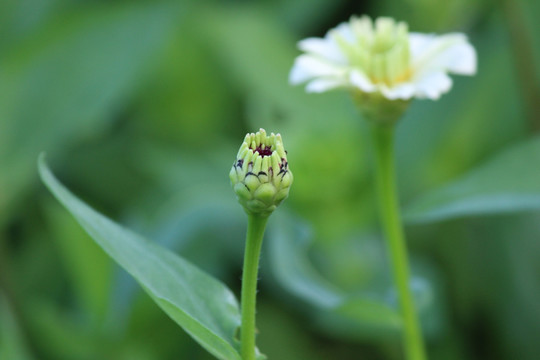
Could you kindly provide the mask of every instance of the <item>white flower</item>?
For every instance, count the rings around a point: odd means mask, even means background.
[[[455,33],[438,36],[431,34],[409,33],[405,22],[396,22],[390,18],[377,18],[374,23],[368,16],[356,17],[352,16],[349,22],[345,22],[333,29],[329,30],[324,38],[310,38],[300,41],[298,47],[306,53],[297,57],[290,73],[289,80],[291,84],[307,83],[306,92],[322,92],[336,88],[357,89],[364,93],[378,93],[390,100],[407,100],[414,97],[421,98],[438,99],[440,95],[450,90],[453,82],[447,73],[466,75],[476,74],[476,52],[464,34]]]

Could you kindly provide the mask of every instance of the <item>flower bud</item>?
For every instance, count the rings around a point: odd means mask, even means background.
[[[259,214],[265,216],[269,216],[288,195],[290,186],[294,178],[288,167],[287,157],[280,134],[276,135],[272,133],[268,136],[263,128],[256,133],[247,134],[240,148],[229,175],[238,200],[248,214]]]

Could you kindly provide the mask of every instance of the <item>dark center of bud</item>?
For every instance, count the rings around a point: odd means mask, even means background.
[[[270,147],[265,147],[265,149],[263,149],[262,150],[261,145],[258,145],[256,149],[254,149],[250,147],[250,149],[254,151],[254,152],[258,152],[261,157],[270,156],[271,156],[273,152]]]

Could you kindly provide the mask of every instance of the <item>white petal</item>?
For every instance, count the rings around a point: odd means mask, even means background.
[[[380,89],[381,93],[388,99],[393,100],[399,99],[406,100],[411,98],[415,95],[416,91],[415,85],[411,83],[402,83],[398,85],[390,88],[386,86],[382,86]]]
[[[447,65],[447,70],[451,72],[456,74],[469,75],[474,75],[477,70],[477,57],[476,52],[473,46],[467,42],[463,42],[465,43],[456,44],[448,48],[441,56],[445,61]]]
[[[357,70],[353,70],[350,75],[350,83],[354,86],[365,92],[372,92],[376,90],[377,88],[365,74]]]
[[[321,79],[316,79],[310,82],[306,86],[306,92],[310,92],[319,93],[327,91],[335,88],[342,87],[347,85],[343,79],[329,78],[328,79],[320,78]]]
[[[437,36],[433,34],[427,34],[411,32],[409,35],[409,41],[411,53],[411,57],[414,61],[414,59],[419,59],[422,54],[426,52],[428,48],[432,45]]]
[[[472,45],[468,42],[467,37],[463,34],[456,33],[439,36],[428,34],[411,33],[409,36],[412,60],[412,67],[416,73],[437,70],[447,71],[458,74],[469,75],[476,73],[476,65],[477,61],[476,52]]]
[[[420,98],[428,98],[433,100],[437,100],[443,94],[449,91],[452,86],[452,80],[445,72],[441,71],[432,72],[426,73],[421,77],[415,80],[414,84],[416,89],[415,92],[416,96]]]
[[[298,43],[298,48],[303,51],[340,64],[346,64],[346,58],[337,44],[333,39],[329,38],[308,38],[303,40]]]
[[[328,31],[326,35],[326,38],[331,39],[335,38],[334,37],[335,32],[336,33],[348,42],[351,43],[355,43],[356,41],[356,37],[349,22],[342,22],[335,28]]]
[[[329,63],[310,55],[299,55],[296,59],[289,75],[289,82],[292,84],[299,84],[314,78],[319,77],[337,76],[337,77],[345,75],[345,69],[339,66],[333,65]]]

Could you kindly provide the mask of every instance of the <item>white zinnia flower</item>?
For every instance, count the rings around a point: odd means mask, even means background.
[[[376,19],[374,23],[367,15],[360,18],[353,16],[349,22],[345,22],[333,29],[329,30],[324,38],[310,38],[300,41],[298,47],[306,53],[297,57],[289,76],[290,83],[298,84],[307,82],[306,92],[321,92],[340,87],[356,89],[363,93],[379,93],[388,100],[407,100],[414,97],[421,98],[438,99],[440,95],[450,90],[453,82],[447,73],[466,75],[473,75],[476,71],[476,52],[464,34],[456,33],[438,36],[431,34],[409,33],[406,23],[383,17]]]

